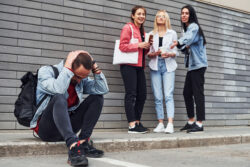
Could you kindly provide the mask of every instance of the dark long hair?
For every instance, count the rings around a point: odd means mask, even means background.
[[[185,8],[189,10],[189,18],[188,22],[189,24],[194,23],[196,23],[199,27],[199,33],[203,38],[203,45],[207,44],[206,43],[206,40],[202,29],[198,21],[198,19],[196,13],[194,9],[191,5],[187,5],[183,7],[182,6],[181,13],[184,8]],[[187,26],[186,24],[181,22],[182,27],[183,27],[185,33],[187,30]]]
[[[142,6],[137,6],[139,5],[135,6],[134,6],[131,11],[131,20],[134,24],[134,18],[133,20],[132,15],[136,15],[135,14],[138,9],[143,9],[145,13],[145,17],[146,15],[146,9]],[[140,32],[143,36],[144,34],[144,25],[143,24],[145,23],[143,23],[140,28]]]

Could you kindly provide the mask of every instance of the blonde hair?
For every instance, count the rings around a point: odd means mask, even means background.
[[[153,32],[155,35],[158,31],[157,19],[157,15],[160,13],[164,13],[165,19],[166,17],[165,27],[166,31],[168,29],[172,29],[169,15],[168,14],[166,11],[167,10],[158,10],[155,17],[154,22],[154,27]]]

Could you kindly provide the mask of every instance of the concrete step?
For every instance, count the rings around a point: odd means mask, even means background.
[[[172,134],[158,133],[136,134],[128,134],[127,131],[121,130],[104,130],[106,131],[95,130],[91,138],[94,142],[94,146],[107,152],[114,152],[125,151],[138,150],[161,149],[175,148],[208,146],[217,145],[235,144],[250,143],[250,126],[239,127],[221,127],[205,128],[204,133],[190,134],[183,132],[176,132]],[[42,155],[63,154],[67,152],[67,149],[64,142],[44,142],[39,139],[34,138],[31,131],[12,130],[6,131],[2,130],[0,133],[0,156],[14,156],[37,155]]]

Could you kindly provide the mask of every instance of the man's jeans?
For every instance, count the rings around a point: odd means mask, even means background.
[[[174,100],[173,96],[175,80],[175,72],[167,72],[167,70],[164,59],[158,59],[158,71],[151,70],[151,83],[152,89],[155,99],[155,107],[157,114],[157,120],[164,119],[163,100],[163,93],[161,93],[164,91],[165,102],[167,110],[167,114],[168,118],[174,118]],[[162,84],[163,81],[163,86]],[[163,91],[162,90],[163,87]]]
[[[70,147],[72,143],[76,142],[80,139],[81,140],[86,139],[90,137],[95,126],[98,120],[101,113],[104,100],[102,95],[89,95],[80,105],[76,110],[69,113],[67,105],[67,100],[64,95],[58,94],[53,96],[50,102],[44,111],[39,122],[39,127],[38,134],[40,138],[44,141],[48,141],[52,142],[65,140],[67,146]],[[80,130],[79,139],[76,135]]]

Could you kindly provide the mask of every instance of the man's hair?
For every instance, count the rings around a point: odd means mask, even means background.
[[[92,68],[92,60],[89,54],[85,53],[80,53],[73,62],[72,65],[72,69],[74,70],[78,68],[79,68],[82,64],[84,68],[88,70],[91,70]]]

